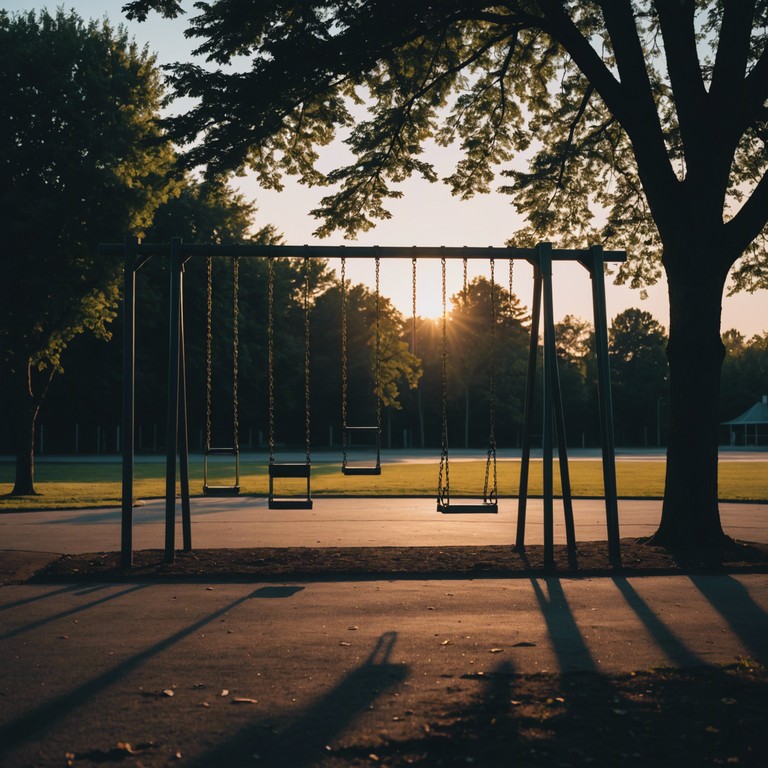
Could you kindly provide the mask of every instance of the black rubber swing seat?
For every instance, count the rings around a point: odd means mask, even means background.
[[[269,466],[269,478],[310,478],[311,465],[308,463],[271,463]]]
[[[273,463],[269,464],[269,475],[270,483],[268,503],[268,509],[313,509],[313,502],[310,496],[309,486],[311,470],[310,462],[298,463]],[[295,497],[275,497],[273,481],[275,478],[284,479],[307,479],[307,495]]]
[[[437,511],[443,514],[498,514],[498,503],[494,502],[465,503],[450,503],[446,504],[438,502],[437,507]]]
[[[204,468],[204,474],[203,495],[215,497],[231,497],[238,496],[240,492],[239,480],[239,452],[237,448],[231,447],[211,447],[206,450],[204,454],[205,461]],[[208,469],[208,456],[231,456],[235,457],[236,469],[235,468],[236,482],[231,485],[210,485],[207,483]]]
[[[377,475],[381,475],[381,466],[379,465],[370,466],[366,465],[362,466],[356,466],[347,464],[342,467],[342,471],[344,475],[353,476],[362,476],[366,475],[370,476]]]
[[[380,450],[380,430],[378,426],[347,426],[343,428],[344,435],[345,455],[342,465],[342,474],[352,476],[368,476],[381,475]],[[355,433],[361,434],[368,433],[374,435],[374,443],[370,447],[370,452],[375,454],[375,458],[349,460],[346,456],[346,450],[351,448],[349,445],[349,436]]]
[[[207,496],[218,497],[231,497],[238,496],[240,492],[240,485],[228,486],[215,486],[203,485],[203,494]]]

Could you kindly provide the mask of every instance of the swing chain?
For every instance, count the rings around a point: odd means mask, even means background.
[[[465,257],[463,260],[463,291],[462,295],[463,301],[463,305],[466,306],[468,302],[468,259]]]
[[[233,257],[233,449],[237,455],[239,452],[239,411],[238,390],[239,368],[239,258],[236,256]]]
[[[305,346],[305,435],[306,463],[310,465],[311,455],[311,434],[310,411],[310,320],[309,307],[310,285],[310,277],[309,258],[305,256],[304,265],[304,302]]]
[[[374,391],[376,399],[376,419],[377,433],[381,435],[382,417],[382,393],[380,387],[381,340],[380,301],[380,257],[376,255],[375,262],[375,348],[374,371]]]
[[[497,503],[497,458],[495,434],[496,382],[496,333],[497,329],[495,268],[494,259],[490,259],[490,316],[491,330],[489,405],[489,442],[485,472],[483,498],[485,503]],[[489,487],[490,474],[491,466],[493,470],[492,486]]]
[[[270,464],[274,464],[275,444],[274,426],[275,422],[274,413],[275,406],[274,389],[274,273],[274,263],[271,255],[268,259],[268,317],[267,326],[268,348],[268,404],[269,460]]]
[[[447,315],[446,292],[446,259],[442,256],[441,261],[442,293],[441,356],[442,425],[441,448],[438,481],[437,501],[439,505],[446,507],[450,504],[448,450],[448,434],[447,411],[448,398],[447,391]]]
[[[209,454],[211,447],[212,415],[212,309],[213,303],[212,290],[212,257],[209,255],[206,260],[207,276],[207,306],[206,329],[206,406],[205,429],[205,451]]]

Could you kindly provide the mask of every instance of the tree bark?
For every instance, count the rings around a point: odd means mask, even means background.
[[[34,443],[36,419],[39,412],[39,402],[35,401],[31,386],[31,373],[29,362],[24,366],[16,366],[12,374],[12,389],[14,396],[12,401],[14,432],[14,443],[16,452],[15,475],[14,487],[11,492],[11,496],[24,496],[37,495],[34,485]]]
[[[720,380],[725,351],[720,334],[722,296],[727,273],[721,254],[699,252],[695,261],[686,254],[672,252],[665,247],[664,259],[668,283],[670,306],[670,325],[667,351],[670,373],[670,414],[665,489],[660,527],[652,538],[652,543],[668,546],[716,545],[724,540],[719,514],[718,493],[718,448]]]

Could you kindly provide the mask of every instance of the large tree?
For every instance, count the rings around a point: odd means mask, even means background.
[[[141,232],[164,194],[172,153],[156,122],[164,92],[153,57],[130,41],[124,29],[114,29],[107,23],[84,22],[74,13],[59,11],[54,15],[29,13],[12,16],[0,10],[0,102],[3,106],[0,136],[0,375],[3,388],[3,423],[13,425],[17,458],[13,495],[34,494],[34,424],[50,381],[61,368],[62,352],[76,335],[88,331],[105,338],[117,307],[120,264],[95,255],[97,243],[114,239],[116,233]]]
[[[729,271],[741,258],[740,281],[753,288],[766,283],[766,259],[762,241],[768,217],[768,182],[765,147],[768,88],[768,5],[762,0],[511,0],[488,3],[479,0],[335,1],[200,2],[187,30],[213,67],[182,62],[172,70],[176,93],[197,99],[194,107],[173,121],[177,137],[189,143],[189,158],[215,172],[250,165],[265,185],[279,187],[282,173],[297,173],[304,182],[338,185],[317,210],[322,236],[338,228],[350,236],[388,215],[386,201],[401,194],[396,184],[414,173],[434,181],[437,173],[422,153],[427,139],[460,144],[465,154],[447,181],[461,197],[488,191],[497,169],[513,179],[506,189],[530,226],[513,240],[520,243],[551,236],[566,245],[596,239],[631,252],[619,278],[640,285],[666,274],[669,294],[670,421],[665,496],[657,543],[711,543],[722,539],[717,492],[718,395],[724,349],[720,337],[721,300]],[[325,176],[315,168],[316,148],[331,141],[337,129],[344,129],[354,161]],[[124,7],[138,18],[154,8],[173,15],[183,6],[175,0],[135,0]]]

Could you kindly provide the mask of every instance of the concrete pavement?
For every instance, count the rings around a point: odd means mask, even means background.
[[[498,515],[473,514],[443,515],[436,512],[434,499],[315,498],[313,510],[268,510],[266,500],[249,497],[222,499],[192,498],[192,532],[194,548],[409,546],[494,545],[513,544],[516,536],[517,499],[501,499]],[[106,509],[0,514],[0,549],[73,553],[120,550],[120,509]],[[742,541],[768,542],[768,504],[721,504],[722,524],[727,534]],[[156,499],[134,509],[134,549],[163,548],[164,542],[165,502]],[[619,500],[620,536],[635,537],[653,534],[658,525],[662,502]],[[601,500],[576,500],[573,507],[578,541],[606,540],[605,507]],[[529,500],[525,543],[543,543],[542,500]],[[565,543],[561,503],[555,502],[555,543]]]
[[[768,658],[768,579],[763,575],[639,578],[494,580],[244,584],[92,584],[11,586],[0,589],[0,657],[6,660],[0,675],[0,763],[7,768],[65,766],[65,755],[92,755],[72,765],[104,763],[113,749],[115,762],[131,756],[115,746],[129,744],[144,750],[130,765],[252,765],[309,766],[330,753],[345,756],[350,744],[368,745],[363,756],[385,742],[407,745],[440,726],[435,712],[459,712],[477,697],[506,686],[505,701],[521,697],[514,674],[581,670],[601,674],[668,666],[685,667]],[[610,695],[610,680],[605,678],[605,704],[620,715],[635,703]],[[235,746],[240,760],[219,762],[215,756]],[[266,742],[277,756],[263,761]]]

